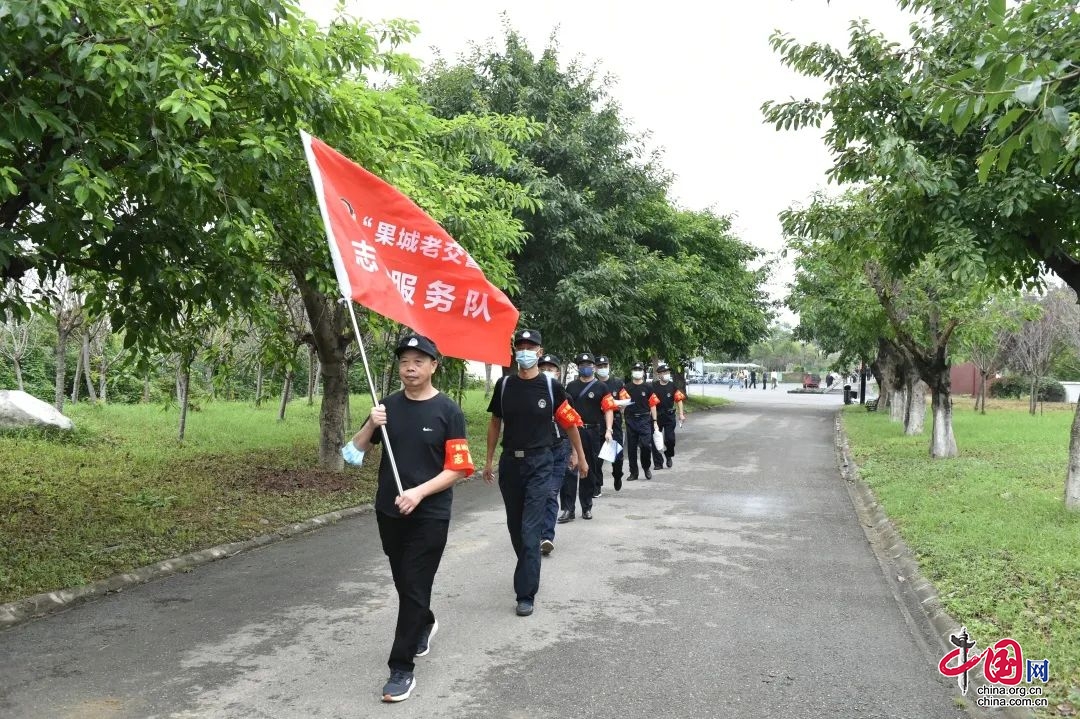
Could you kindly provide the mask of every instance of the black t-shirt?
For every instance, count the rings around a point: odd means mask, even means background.
[[[549,393],[548,377],[541,373],[531,379],[523,379],[515,374],[502,377],[496,382],[487,411],[503,421],[502,440],[501,445],[504,450],[524,450],[550,447],[558,441],[554,421],[554,412],[568,399],[563,386],[556,380],[551,380]],[[503,395],[508,382],[509,388]]]
[[[665,384],[657,382],[653,384],[653,391],[661,403],[657,406],[658,411],[665,411],[674,410],[675,401],[675,395],[677,388],[674,382],[669,382]]]
[[[414,400],[407,398],[402,390],[383,398],[387,414],[387,430],[403,489],[416,487],[432,479],[454,463],[446,456],[448,440],[465,440],[466,436],[464,415],[460,407],[442,392],[427,400]],[[395,518],[402,517],[394,503],[397,496],[397,489],[388,453],[383,451],[379,470],[375,506],[378,511]],[[450,519],[452,499],[452,487],[425,498],[409,516],[440,519]],[[377,428],[372,437],[373,444],[382,443],[382,431]]]
[[[623,389],[632,401],[632,403],[624,408],[624,412],[628,415],[650,414],[649,398],[653,393],[653,385],[649,382],[644,382],[637,384],[632,382],[626,384]]]
[[[604,425],[604,413],[601,407],[602,399],[611,392],[606,383],[601,381],[584,381],[579,378],[572,381],[565,387],[571,403],[581,416],[583,422],[588,425]]]

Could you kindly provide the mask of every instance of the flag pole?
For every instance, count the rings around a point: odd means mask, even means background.
[[[356,338],[359,347],[367,381],[373,403],[373,407],[379,404],[366,352],[351,299],[343,298],[348,308]],[[391,447],[387,430],[384,424],[381,428],[384,449],[388,454],[399,496],[404,493],[396,461]]]

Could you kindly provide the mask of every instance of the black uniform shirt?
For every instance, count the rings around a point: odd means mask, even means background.
[[[504,450],[525,450],[551,447],[557,440],[553,414],[567,399],[566,391],[557,380],[551,380],[551,390],[549,395],[548,377],[541,373],[531,379],[523,379],[516,375],[506,375],[496,382],[487,412],[503,420],[502,445]]]
[[[644,414],[650,414],[650,398],[654,395],[652,383],[644,382],[637,384],[632,382],[624,385],[624,390],[632,401],[632,403],[624,408],[625,413],[632,416]]]
[[[586,382],[579,378],[574,380],[567,385],[566,392],[572,404],[586,425],[596,425],[605,426],[604,413],[602,406],[602,401],[605,396],[610,395],[610,391],[606,383],[598,380]],[[588,382],[592,382],[591,387]]]
[[[653,384],[653,391],[659,400],[658,411],[674,411],[676,399],[675,395],[677,391],[676,385],[672,381],[665,384],[657,382]]]
[[[421,485],[441,473],[446,468],[460,469],[468,474],[473,470],[467,449],[458,462],[447,456],[448,442],[455,440],[466,441],[465,418],[460,407],[446,395],[441,393],[427,400],[412,400],[399,390],[383,399],[387,414],[387,430],[403,489],[409,489]],[[395,504],[397,490],[388,454],[384,451],[380,462],[375,506],[377,511],[396,518],[402,517]],[[409,516],[450,520],[452,499],[452,487],[439,493],[427,496]],[[382,442],[382,430],[376,430],[371,440],[374,445]]]

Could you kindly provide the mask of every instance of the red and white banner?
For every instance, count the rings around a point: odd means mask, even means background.
[[[520,313],[501,290],[490,283],[470,255],[436,222],[400,191],[309,134],[301,132],[331,251],[342,295],[433,340],[443,355],[505,365],[510,355],[510,341]]]

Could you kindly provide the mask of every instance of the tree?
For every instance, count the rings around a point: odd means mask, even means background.
[[[17,388],[21,391],[26,390],[22,371],[22,364],[30,347],[31,332],[38,318],[37,315],[32,315],[25,321],[17,321],[11,312],[7,310],[5,322],[0,326],[0,354],[12,362],[14,368]]]
[[[1037,308],[1011,335],[1007,354],[1010,364],[1027,376],[1031,383],[1029,411],[1034,416],[1037,407],[1039,388],[1042,378],[1046,376],[1054,360],[1071,341],[1075,342],[1076,329],[1080,324],[1075,296],[1070,289],[1065,288],[1052,291],[1041,298],[1029,296],[1024,300]]]
[[[989,380],[1005,363],[1012,333],[1020,327],[1021,309],[1017,304],[1018,294],[1011,290],[1001,290],[989,297],[981,309],[963,326],[958,328],[956,346],[958,357],[965,358],[975,366],[980,380],[975,399],[975,409],[984,414]]]

